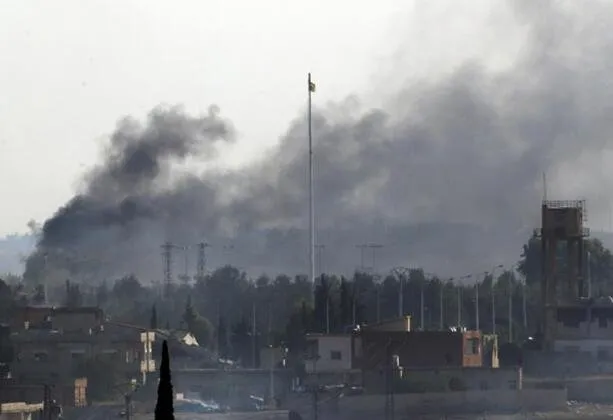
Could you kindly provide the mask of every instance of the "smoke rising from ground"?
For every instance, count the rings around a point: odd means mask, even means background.
[[[375,241],[386,246],[375,255],[365,254],[363,265],[376,265],[380,270],[393,265],[419,264],[430,270],[458,276],[469,270],[481,271],[500,262],[511,263],[517,259],[522,242],[538,223],[542,173],[546,171],[557,198],[587,197],[590,212],[602,221],[609,210],[610,171],[601,160],[611,153],[609,135],[613,130],[613,86],[609,81],[613,65],[613,39],[608,29],[613,23],[613,6],[608,2],[589,1],[590,6],[575,10],[570,2],[511,1],[515,19],[529,33],[523,51],[511,68],[494,72],[472,59],[446,76],[410,83],[378,109],[370,109],[354,97],[313,111],[313,130],[315,142],[318,243],[325,245],[319,265],[320,269],[349,272],[361,263],[356,244]],[[232,263],[256,275],[262,272],[307,272],[307,161],[306,120],[302,115],[290,125],[278,148],[266,160],[236,172],[178,172],[176,168],[187,161],[213,162],[219,141],[234,141],[232,125],[214,109],[204,117],[189,116],[179,108],[156,108],[144,126],[130,120],[122,121],[112,136],[104,160],[85,177],[83,190],[44,224],[37,250],[27,261],[26,277],[37,278],[45,266],[56,275],[91,281],[133,272],[145,280],[159,281],[163,275],[159,246],[167,239],[183,247],[205,240],[212,243],[210,265]],[[176,254],[175,274],[183,273],[183,254]],[[187,254],[190,274],[194,274],[195,248]]]

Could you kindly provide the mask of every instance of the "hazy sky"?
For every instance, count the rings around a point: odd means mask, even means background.
[[[205,112],[211,103],[220,105],[222,115],[232,120],[240,134],[238,143],[225,160],[238,163],[255,158],[259,152],[273,144],[305,106],[306,74],[310,70],[318,87],[314,102],[323,104],[355,93],[375,103],[407,78],[450,71],[454,64],[474,55],[487,56],[492,67],[509,65],[522,38],[521,28],[510,22],[497,0],[461,2],[449,0],[410,1],[406,0],[314,0],[297,2],[284,0],[135,1],[59,0],[1,0],[0,35],[4,41],[0,45],[0,195],[2,199],[0,235],[24,231],[30,218],[42,222],[75,193],[81,173],[96,161],[102,142],[122,116],[131,115],[141,118],[158,103],[184,104],[189,112]]]

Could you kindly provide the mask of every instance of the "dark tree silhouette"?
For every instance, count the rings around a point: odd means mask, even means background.
[[[155,303],[152,307],[151,313],[150,326],[151,329],[157,329],[158,320],[157,313],[157,309]]]
[[[162,349],[162,357],[160,367],[160,378],[158,388],[158,395],[155,410],[155,420],[174,420],[173,395],[173,389],[171,379],[171,374],[169,360],[168,344],[164,339]]]

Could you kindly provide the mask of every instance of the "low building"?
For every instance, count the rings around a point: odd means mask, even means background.
[[[556,312],[556,322],[552,324],[549,336],[552,338],[551,347],[544,351],[534,351],[524,352],[524,367],[527,374],[549,376],[568,376],[613,373],[613,297],[601,297],[593,299],[579,299],[558,306]]]
[[[38,416],[42,417],[44,407],[44,403],[29,404],[22,402],[11,402],[9,403],[0,403],[0,420],[31,420],[33,417]]]
[[[307,373],[348,371],[354,368],[354,345],[355,343],[353,334],[307,334],[307,356],[305,362],[305,368]]]
[[[554,342],[554,351],[561,353],[575,353],[586,352],[600,360],[613,362],[613,299],[609,297],[595,300],[582,299],[575,304],[559,307],[557,311],[557,321]]]
[[[30,329],[50,329],[65,332],[86,332],[91,329],[95,329],[101,325],[104,321],[103,311],[99,308],[95,307],[79,307],[75,308],[59,307],[37,306],[17,307],[10,321],[10,327],[13,332]]]
[[[481,367],[483,363],[483,349],[480,331],[422,331],[400,332],[376,331],[364,331],[359,334],[361,353],[357,366],[365,370],[378,369],[391,363],[392,359],[396,359],[398,364],[404,368],[443,367]]]
[[[61,385],[45,385],[38,383],[32,383],[28,384],[12,379],[0,380],[0,403],[7,403],[16,401],[31,404],[36,404],[44,401],[47,399],[54,400],[63,407],[82,407],[87,405],[87,380],[84,378],[78,378],[71,382]]]
[[[66,331],[47,329],[26,329],[10,334],[15,356],[11,366],[11,376],[20,384],[47,384],[57,387],[73,386],[76,378],[89,377],[91,389],[98,389],[100,372],[108,372],[109,376],[105,380],[121,383],[126,383],[144,378],[146,373],[155,371],[155,363],[152,353],[155,334],[145,329],[136,329],[110,324],[100,324],[96,329]]]

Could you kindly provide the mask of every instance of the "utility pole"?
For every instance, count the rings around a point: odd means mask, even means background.
[[[479,281],[478,278],[475,284],[475,304],[476,324],[476,330],[478,331],[480,330],[479,309]]]
[[[503,268],[503,265],[496,265],[491,271],[491,299],[492,311],[491,309],[492,317],[492,332],[495,336],[496,332],[496,317],[495,296],[495,292],[496,276],[495,278],[496,269]]]
[[[253,361],[252,362],[252,367],[255,368],[257,367],[256,364],[257,342],[256,344],[256,304],[255,299],[252,306],[252,357]]]
[[[366,271],[365,262],[365,250],[370,245],[366,244],[359,244],[355,246],[360,250],[360,269],[361,273]]]
[[[198,280],[202,281],[204,279],[206,270],[206,248],[211,246],[205,242],[201,242],[197,244],[198,248],[197,261],[197,276]]]
[[[425,277],[424,275],[424,277],[421,281],[420,290],[420,327],[421,331],[424,331],[424,320],[425,316],[424,297]]]
[[[44,299],[43,301],[45,306],[49,306],[48,283],[49,283],[48,274],[48,254],[45,250],[43,257],[43,287]]]
[[[509,272],[507,277],[508,301],[508,329],[509,331],[508,336],[508,340],[510,344],[513,339],[513,333],[512,329],[513,321],[512,323],[513,313],[513,285],[511,273]]]
[[[463,305],[462,294],[463,286],[461,283],[458,288],[458,317],[458,327],[461,326],[462,319]],[[472,278],[472,274],[470,274],[460,277],[460,280],[463,280]]]
[[[275,360],[274,355],[274,348],[272,340],[272,305],[269,305],[268,328],[268,343],[270,350],[270,378],[269,382],[270,390],[270,400],[272,405],[276,408],[275,400],[274,377]]]
[[[397,267],[392,270],[392,274],[397,278],[399,283],[398,306],[398,316],[399,318],[403,317],[405,313],[404,308],[404,285],[405,277],[408,278],[410,274],[410,269],[403,267]]]
[[[325,297],[326,301],[325,302],[326,330],[326,334],[330,334],[330,284],[328,280],[326,278],[325,287]],[[323,284],[324,276],[322,273],[322,286]]]
[[[527,322],[527,315],[526,294],[526,280],[524,276],[524,280],[522,282],[522,307],[523,323],[524,331],[526,331],[528,327]]]
[[[372,272],[375,273],[376,271],[376,251],[382,249],[384,245],[375,243],[371,243],[367,245],[369,249],[370,248],[372,252]]]
[[[315,232],[314,187],[313,147],[312,134],[312,93],[314,93],[316,89],[315,83],[312,82],[311,77],[311,73],[308,73],[308,131],[309,171],[309,252],[309,272],[311,285],[314,287],[315,281]]]
[[[173,278],[172,273],[172,267],[173,263],[172,258],[173,257],[172,253],[174,246],[171,242],[167,242],[162,245],[162,253],[164,261],[164,276],[163,297],[164,300],[169,295],[172,282]]]
[[[439,285],[439,329],[442,331],[444,328],[444,292],[445,286],[444,288],[444,283],[441,279]],[[450,282],[454,279],[450,278],[449,280]]]
[[[462,289],[461,286],[458,286],[457,289],[457,326],[460,327],[462,322],[462,316],[461,318],[462,310],[462,298],[461,293]]]
[[[592,296],[592,288],[591,267],[591,253],[588,249],[587,254],[587,296],[589,300]]]
[[[179,248],[183,251],[184,255],[184,274],[180,277],[184,284],[188,284],[190,280],[189,275],[189,254],[188,254],[190,247],[188,246],[183,246]]]
[[[358,296],[357,283],[354,281],[352,285],[352,324],[354,328],[357,324],[357,298]]]
[[[380,321],[380,314],[381,316],[380,309],[380,297],[381,285],[382,284],[378,283],[376,285],[376,319],[378,324]]]
[[[315,245],[317,253],[317,257],[318,269],[319,274],[322,275],[324,274],[324,267],[323,262],[322,255],[325,249],[325,245],[321,244],[316,244],[318,245]]]

